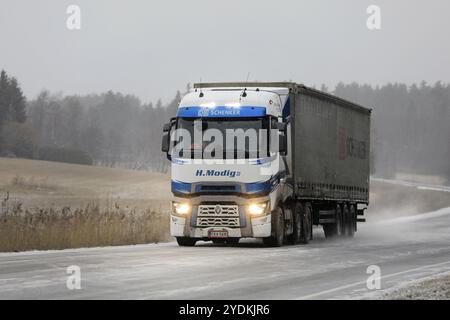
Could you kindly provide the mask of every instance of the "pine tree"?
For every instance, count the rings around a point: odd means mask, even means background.
[[[0,127],[1,127],[3,123],[7,120],[9,112],[8,97],[9,80],[7,75],[5,71],[3,69],[0,74]]]
[[[10,81],[9,86],[9,97],[10,101],[9,120],[15,122],[24,123],[26,120],[26,99],[21,89],[18,84],[17,80],[13,77]]]
[[[0,74],[0,126],[6,122],[6,121],[24,123],[26,120],[26,99],[18,83],[17,79],[13,77],[9,78],[6,72],[3,69]]]

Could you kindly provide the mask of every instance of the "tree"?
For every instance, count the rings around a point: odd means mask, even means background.
[[[16,122],[8,122],[4,124],[1,130],[2,141],[2,145],[3,155],[25,158],[33,158],[35,154],[36,150],[36,146],[35,135],[33,130],[30,125]]]
[[[26,119],[26,99],[15,77],[9,78],[6,72],[3,69],[0,74],[0,126],[7,121],[17,122],[24,123]]]
[[[2,125],[7,119],[9,113],[8,96],[9,80],[7,75],[5,71],[3,69],[0,74],[0,129]]]
[[[0,150],[3,154],[9,152],[16,153],[25,154],[24,150],[19,148],[24,148],[32,145],[27,136],[29,133],[29,128],[20,128],[14,125],[17,123],[24,123],[26,120],[26,100],[15,78],[9,78],[5,70],[0,71]],[[19,135],[15,141],[19,144],[17,145],[11,144],[12,135],[15,131]],[[24,137],[25,140],[16,140]],[[12,147],[14,151],[11,150]]]
[[[17,80],[13,77],[10,81],[9,85],[9,89],[10,111],[9,120],[14,122],[23,123],[26,121],[26,99],[21,89],[18,84]]]

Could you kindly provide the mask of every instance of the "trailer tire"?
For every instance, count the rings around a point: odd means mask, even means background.
[[[343,215],[342,206],[339,204],[337,204],[336,207],[336,217],[337,223],[336,221],[337,231],[337,236],[340,237],[344,234],[344,226]]]
[[[193,238],[185,237],[176,237],[177,242],[179,246],[195,246],[197,239]]]
[[[342,235],[342,225],[343,227],[342,218],[342,213],[341,206],[337,203],[335,210],[335,216],[336,222],[334,223],[328,223],[323,225],[323,228],[325,235],[326,238],[332,238],[337,237]]]
[[[282,209],[278,207],[272,213],[272,219],[271,223],[272,231],[272,235],[269,237],[263,238],[263,243],[268,246],[275,247],[280,247],[283,245],[285,237],[285,226],[284,215]]]
[[[352,221],[349,208],[347,204],[343,204],[342,209],[343,207],[342,212],[343,222],[342,235],[345,237],[350,237],[350,233],[351,233],[350,229],[352,228]]]
[[[351,204],[353,205],[350,205],[349,214],[349,225],[348,232],[347,236],[350,238],[353,238],[355,234],[356,229],[356,225],[357,221],[355,205]]]

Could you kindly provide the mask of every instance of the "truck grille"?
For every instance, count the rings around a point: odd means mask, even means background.
[[[200,205],[198,210],[197,221],[197,227],[240,227],[239,210],[237,205]]]

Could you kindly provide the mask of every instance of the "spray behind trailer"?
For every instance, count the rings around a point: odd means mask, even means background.
[[[369,202],[370,109],[299,84],[298,83],[205,83],[195,84],[193,89],[182,99],[176,116],[164,128],[163,144],[162,148],[171,162],[173,202],[171,220],[171,233],[181,245],[193,246],[199,240],[209,240],[216,242],[236,243],[243,237],[262,238],[266,245],[280,246],[286,243],[308,243],[312,238],[312,224],[323,226],[326,237],[353,237],[357,229],[358,216],[363,214],[363,209]]]

